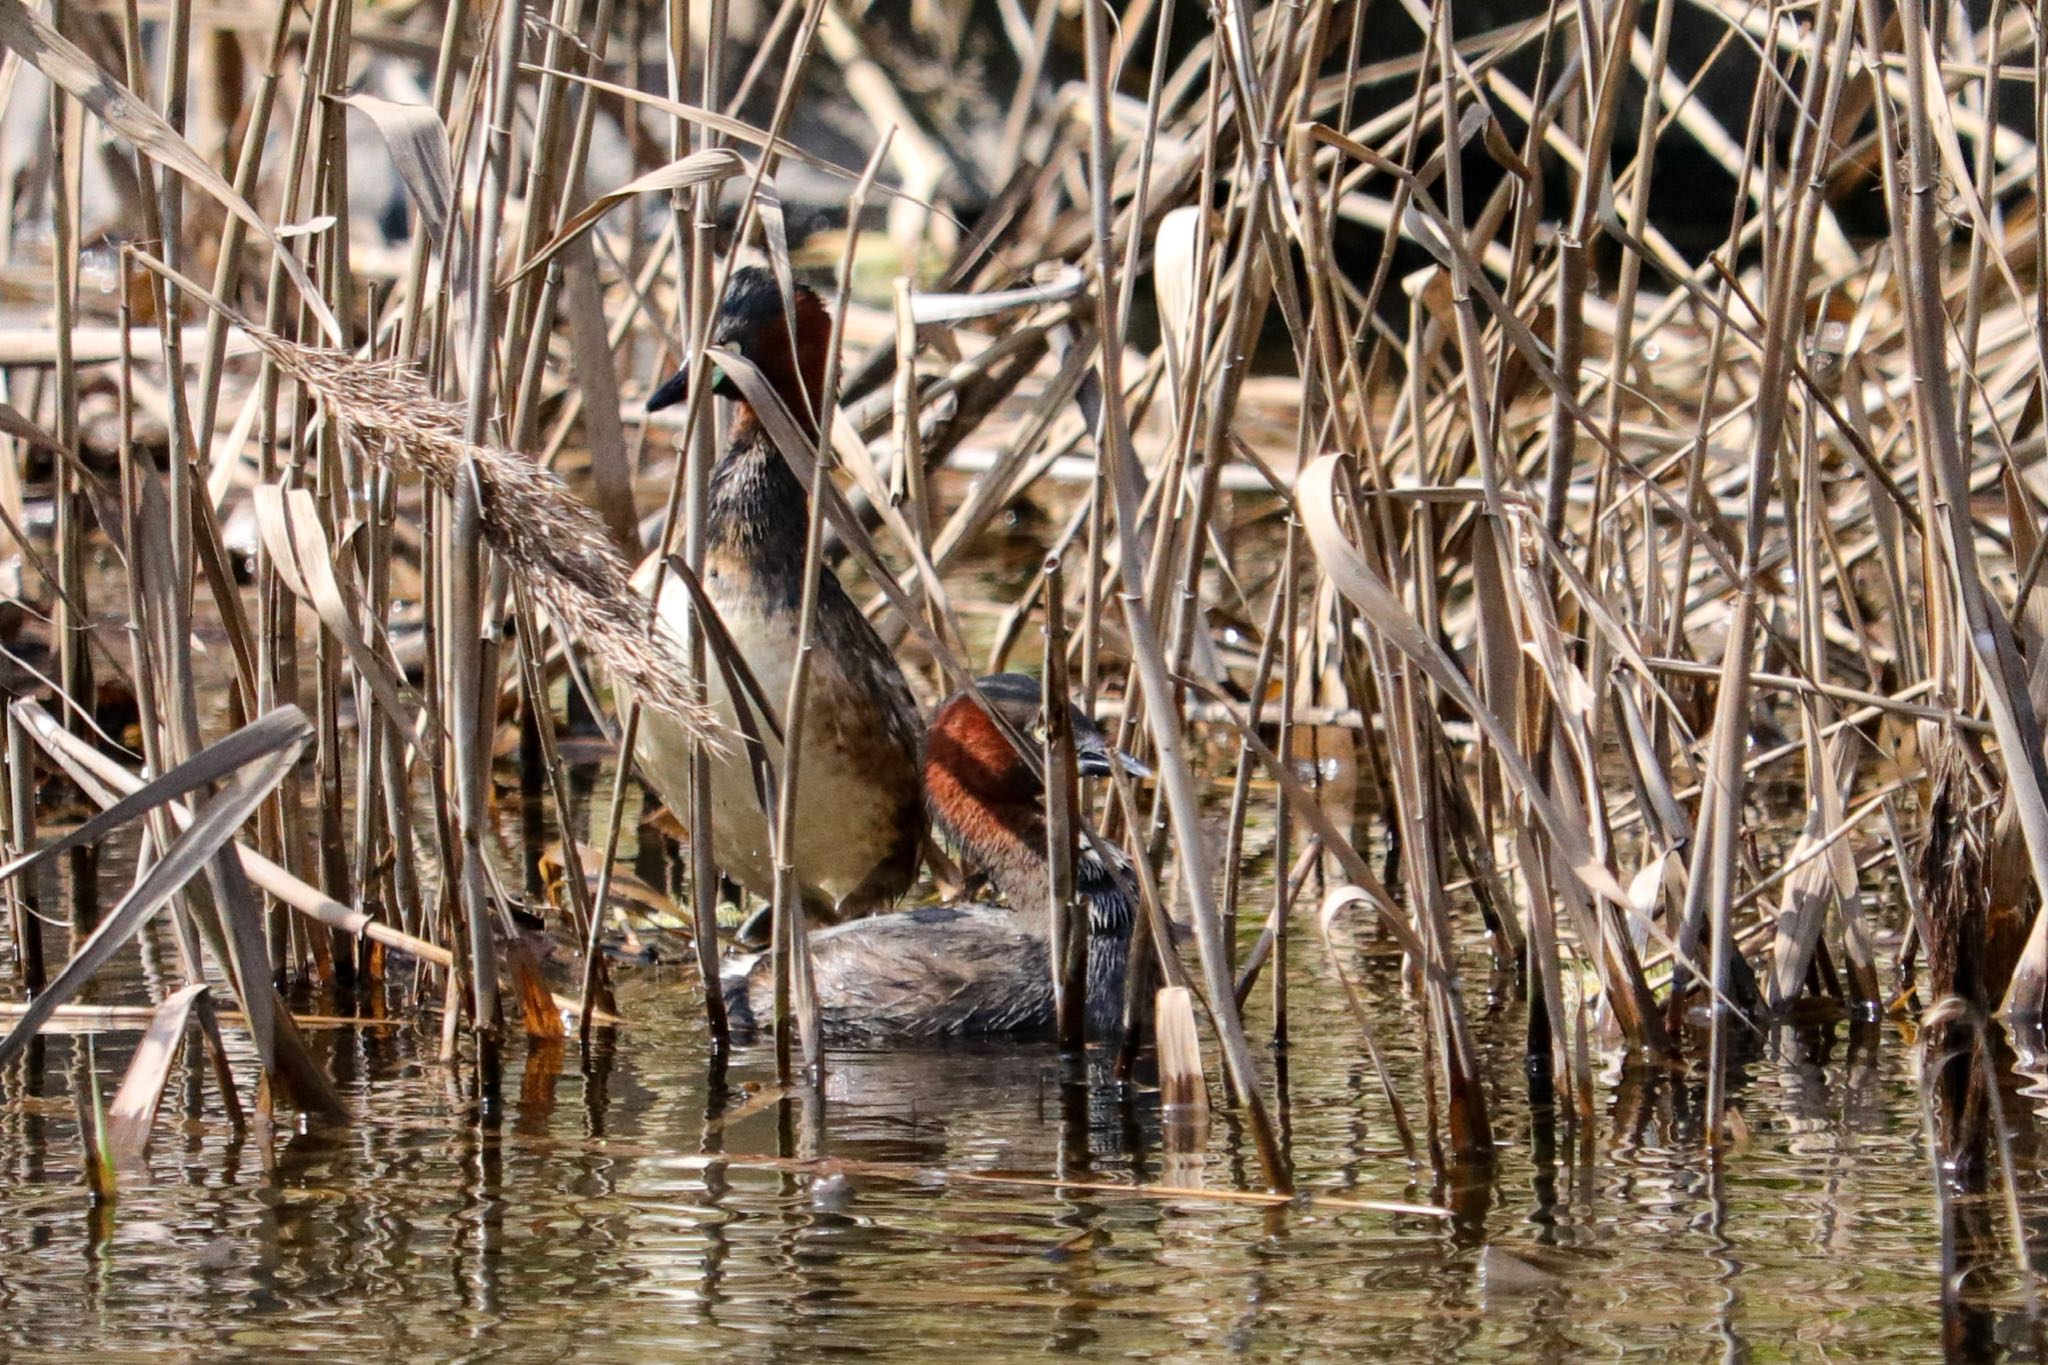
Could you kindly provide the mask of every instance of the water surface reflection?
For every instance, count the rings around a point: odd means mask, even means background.
[[[1289,954],[1294,1023],[1280,1111],[1304,1186],[1324,1196],[1438,1203],[1451,1218],[1134,1195],[1084,1186],[1147,1182],[1245,1189],[1257,1166],[1248,1138],[1220,1110],[1198,1155],[1166,1154],[1151,1094],[1118,1095],[1106,1055],[1076,1066],[1037,1046],[833,1054],[823,1096],[777,1092],[768,1048],[743,1049],[723,1074],[707,1074],[692,985],[668,968],[622,972],[619,1003],[633,1026],[590,1046],[510,1047],[502,1108],[493,1116],[437,1062],[438,1036],[394,1021],[311,1033],[358,1119],[350,1128],[276,1132],[226,1123],[209,1077],[189,1074],[168,1095],[144,1178],[128,1177],[115,1209],[94,1211],[80,1182],[77,1094],[88,1072],[81,1036],[43,1039],[0,1082],[0,1354],[39,1358],[372,1358],[672,1360],[691,1350],[764,1361],[804,1355],[1031,1354],[1515,1359],[2038,1359],[1995,1195],[1950,1204],[1950,1285],[1908,1043],[1896,1024],[1807,1023],[1749,1042],[1732,1087],[1750,1131],[1717,1174],[1701,1158],[1696,1080],[1610,1061],[1590,1129],[1524,1097],[1521,1006],[1499,993],[1474,1026],[1496,1093],[1497,1163],[1441,1180],[1409,1164],[1339,996],[1306,946]],[[1377,948],[1357,966],[1406,1104],[1421,1114],[1419,1020]],[[2037,1234],[2048,1222],[2033,1113],[2048,1089],[2033,1070],[2006,1073],[2023,1216]],[[140,1001],[151,991],[133,954],[99,997]],[[110,1087],[134,1038],[100,1034],[92,1063]],[[1475,987],[1489,980],[1477,942],[1467,956]],[[981,1183],[1000,1174],[1052,1184]]]

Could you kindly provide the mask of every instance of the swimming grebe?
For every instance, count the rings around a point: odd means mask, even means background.
[[[918,710],[892,654],[829,570],[824,570],[816,611],[792,860],[810,918],[829,922],[883,908],[899,898],[915,878],[927,825],[919,767],[923,736]],[[749,405],[740,402],[725,450],[711,475],[703,587],[772,706],[783,706],[795,658],[803,586],[808,496]],[[816,431],[831,335],[830,314],[814,290],[795,289],[796,344],[792,348],[782,295],[769,271],[751,266],[735,272],[714,325],[713,343],[754,363],[807,432]],[[772,895],[770,838],[744,754],[737,744],[712,760],[713,852],[721,871],[758,896]],[[656,713],[644,717],[638,756],[649,782],[679,811],[687,788],[688,737],[678,725]],[[680,631],[688,590],[671,578],[663,587],[660,613],[671,628]],[[686,397],[686,370],[663,384],[648,400],[649,411],[672,406]],[[721,720],[733,725],[734,709],[718,669],[708,669],[708,692]],[[713,392],[738,398],[730,379],[719,374]],[[763,729],[771,761],[780,764],[782,747]],[[635,583],[646,592],[654,568],[650,561]]]
[[[933,720],[926,747],[925,782],[933,816],[941,828],[993,881],[1011,907],[977,904],[926,907],[840,925],[811,935],[814,976],[826,1038],[841,1042],[995,1035],[1051,1035],[1054,1021],[1048,952],[1050,877],[1043,789],[1031,769],[973,699],[962,692],[944,703]],[[1110,1037],[1119,1026],[1129,940],[1138,904],[1132,870],[1116,849],[1107,864],[1085,843],[1076,865],[1076,888],[1088,908],[1087,1021],[1091,1036]],[[772,970],[767,954],[732,961],[724,978],[727,1007],[736,1029],[766,1024],[772,1014]],[[978,679],[982,693],[1020,735],[1031,736],[1040,724],[1041,696],[1038,680],[1015,673]],[[1072,716],[1078,771],[1085,776],[1106,776],[1113,762],[1144,770],[1111,750],[1099,728],[1076,708]]]

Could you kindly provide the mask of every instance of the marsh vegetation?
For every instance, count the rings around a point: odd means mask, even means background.
[[[2048,1049],[2048,595],[2048,424],[2048,26],[2009,0],[1452,4],[765,0],[214,4],[0,0],[0,681],[8,692],[0,868],[0,1241],[7,1341],[33,1347],[67,1289],[46,1253],[81,1246],[104,1321],[135,1331],[143,1266],[179,1285],[178,1344],[362,1346],[386,1303],[437,1349],[809,1349],[937,1342],[967,1312],[1020,1350],[1465,1348],[1491,1354],[1803,1342],[1838,1356],[2038,1357],[2039,1104]],[[750,685],[706,586],[712,475],[737,400],[809,495],[798,564],[833,574],[899,665],[921,711],[1005,668],[1042,680],[1047,723],[1010,736],[1048,797],[1049,927],[1056,1040],[835,1051],[812,1025],[803,789],[818,592],[792,593],[791,666]],[[748,265],[826,305],[829,358],[790,404],[766,364],[718,344],[719,300]],[[1088,1028],[1075,856],[1128,858],[1135,911],[1122,1028]],[[714,865],[712,764],[739,755],[759,810],[762,884],[736,887]],[[715,980],[736,929],[764,904],[775,1028],[735,1037]],[[1140,764],[1077,782],[1069,699]],[[906,905],[959,901],[978,871],[930,845]],[[649,603],[682,584],[674,631]]]

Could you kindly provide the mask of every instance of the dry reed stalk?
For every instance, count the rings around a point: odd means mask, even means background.
[[[470,970],[468,981],[470,1018],[487,1087],[497,1083],[497,946],[483,850],[489,741],[484,709],[485,566],[481,554],[484,495],[480,479],[466,459],[455,468],[447,494],[452,506],[440,552],[447,569],[447,615],[441,644],[447,664],[442,706],[452,737],[450,759],[459,833],[459,863],[452,871],[464,918]],[[467,311],[467,396],[461,428],[461,442],[472,447],[484,443],[497,362],[495,263],[511,173],[511,122],[519,84],[518,58],[525,10],[524,0],[502,0],[496,17],[493,52],[487,69],[491,106],[478,190],[477,268],[472,269]]]
[[[782,766],[774,781],[773,826],[775,876],[771,909],[774,952],[774,1019],[779,1076],[788,1085],[790,1022],[797,1022],[806,1071],[818,1082],[822,1072],[820,1005],[813,984],[808,933],[796,867],[786,851],[793,847],[806,713],[809,705],[808,680],[823,576],[828,570],[823,558],[827,496],[833,462],[829,415],[837,410],[843,337],[858,231],[850,231],[841,265],[839,294],[833,316],[821,393],[808,396],[825,419],[817,422],[808,499],[803,578],[794,662],[786,695],[777,709],[783,728]],[[890,139],[886,136],[870,160],[855,191],[856,202],[864,201],[874,182]],[[796,307],[785,254],[779,253],[776,262],[786,309]],[[787,334],[798,335],[793,320]],[[909,370],[907,353],[901,363]]]
[[[78,243],[83,144],[83,112],[54,80],[49,87],[49,129],[52,149],[50,190],[56,351],[53,437],[63,449],[77,449],[79,385],[70,343],[78,300]],[[84,639],[90,620],[84,575],[83,497],[74,472],[60,463],[56,477],[54,539],[58,569],[57,600],[52,621],[58,663],[57,678],[61,694],[77,706],[90,708],[93,688],[90,662]],[[66,708],[66,723],[77,731],[79,712]],[[61,4],[52,15],[61,18]]]
[[[1052,978],[1055,1035],[1063,1051],[1078,1053],[1085,1047],[1088,944],[1091,929],[1075,897],[1075,865],[1080,801],[1067,665],[1068,645],[1063,571],[1057,556],[1044,562],[1042,573],[1045,620],[1045,654],[1040,729],[1042,773],[1047,813],[1047,863],[1049,870],[1048,963]]]
[[[7,762],[6,821],[7,850],[12,857],[25,853],[36,838],[34,767],[27,731],[9,706],[4,722]],[[38,897],[32,887],[10,883],[6,891],[10,915],[10,943],[23,989],[33,996],[42,992],[47,981]]]
[[[142,589],[143,572],[129,574],[128,592],[131,618],[146,627],[133,633],[131,644],[138,714],[145,756],[151,771],[166,772],[176,764],[165,752],[166,732],[158,665],[167,644],[161,633],[146,628],[157,619]],[[138,566],[167,577],[175,573],[163,542],[165,538],[163,497],[152,478],[146,483],[136,468],[132,426],[132,407],[125,399],[121,404],[122,442],[122,486],[127,542]],[[181,901],[172,910],[181,970],[187,982],[202,980],[203,963],[191,910]],[[167,812],[151,811],[148,831],[155,851],[170,847],[174,836]],[[125,327],[121,367],[124,380],[132,375],[132,357],[127,352]],[[125,300],[120,313],[124,324],[129,321]],[[145,849],[143,861],[154,855]]]
[[[1249,1122],[1265,1179],[1277,1190],[1292,1187],[1290,1163],[1273,1130],[1232,994],[1228,953],[1222,941],[1220,913],[1213,900],[1194,790],[1171,707],[1172,687],[1149,609],[1128,581],[1122,604],[1167,802],[1177,839],[1179,861],[1193,916],[1212,1011],[1230,1079]],[[1098,443],[1113,494],[1119,550],[1129,576],[1140,543],[1136,520],[1137,495],[1115,339],[1122,334],[1109,288],[1115,277],[1109,229],[1108,162],[1107,37],[1099,5],[1085,10],[1092,111],[1090,156],[1098,325],[1104,342],[1100,355],[1104,418]]]
[[[1276,578],[1261,636],[1261,645],[1251,687],[1250,727],[1259,727],[1276,662],[1282,669],[1282,752],[1289,752],[1285,730],[1294,719],[1292,657],[1295,633],[1289,620],[1283,629],[1284,614],[1291,608],[1299,550],[1297,524],[1290,519],[1282,571]],[[1233,784],[1223,863],[1223,911],[1227,942],[1235,954],[1245,828],[1248,816],[1253,770],[1248,746],[1240,739],[1238,764]],[[1276,817],[1274,865],[1285,866],[1286,830],[1284,805]],[[1282,639],[1287,640],[1289,659],[1275,660]],[[1276,1031],[1286,1017],[1276,1004]]]

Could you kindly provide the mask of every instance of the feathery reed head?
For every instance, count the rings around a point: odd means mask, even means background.
[[[538,597],[585,649],[646,703],[674,716],[696,737],[716,746],[719,727],[712,710],[693,696],[686,660],[657,621],[650,632],[647,605],[630,587],[628,568],[598,516],[553,473],[521,453],[464,441],[462,409],[433,396],[416,368],[398,362],[365,360],[343,352],[307,347],[249,326],[248,332],[283,371],[305,385],[331,418],[350,431],[371,457],[397,470],[420,475],[443,492],[452,492],[458,479],[472,470],[479,486],[484,539],[511,566],[528,575]]]

